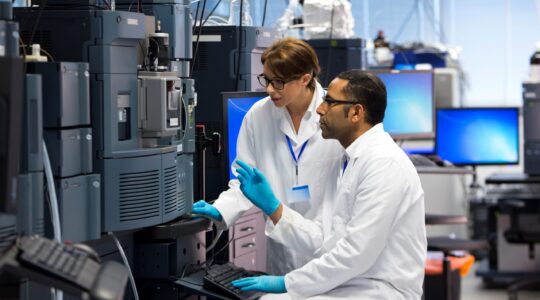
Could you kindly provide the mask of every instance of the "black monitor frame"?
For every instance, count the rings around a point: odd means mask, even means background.
[[[432,131],[423,133],[407,133],[395,134],[389,133],[394,140],[410,140],[435,139],[436,125],[436,109],[434,85],[434,77],[433,70],[405,70],[383,69],[371,69],[366,71],[378,76],[380,74],[407,74],[414,73],[412,74],[430,73],[432,78],[431,83],[432,116]]]
[[[229,136],[228,132],[229,128],[228,117],[228,102],[229,98],[237,98],[260,97],[262,99],[268,96],[267,92],[249,91],[243,91],[239,92],[222,92],[222,114],[223,118],[222,122],[223,126],[222,141],[223,146],[222,149],[222,161],[221,159],[222,167],[222,178],[226,179],[225,187],[230,179],[229,172],[230,174],[229,149]]]
[[[518,156],[516,162],[507,163],[495,162],[468,163],[453,163],[453,165],[460,166],[489,166],[512,165],[517,165],[521,162],[520,151],[520,137],[519,133],[520,129],[519,118],[521,112],[519,107],[511,106],[506,107],[462,107],[458,108],[454,107],[441,107],[436,109],[436,114],[438,114],[439,110],[452,110],[456,111],[459,110],[463,111],[482,110],[513,110],[517,112],[517,124],[516,128],[517,132],[517,152]],[[434,150],[435,154],[439,154],[438,147],[437,138],[435,138],[434,145]],[[435,128],[436,133],[438,129],[438,121]]]
[[[19,172],[21,139],[21,135],[23,123],[23,116],[22,112],[23,106],[23,62],[21,58],[17,57],[0,57],[0,66],[2,66],[2,72],[0,72],[0,213],[5,213],[12,214],[16,213],[17,199],[17,179]]]

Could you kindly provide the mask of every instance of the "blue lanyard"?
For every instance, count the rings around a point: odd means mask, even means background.
[[[302,146],[300,151],[298,155],[298,157],[296,157],[293,149],[292,146],[290,139],[287,135],[286,137],[287,141],[290,152],[295,162],[298,163],[298,161],[300,158],[309,140],[306,141]]]
[[[308,140],[303,144],[297,158],[292,147],[292,145],[289,137],[287,135],[286,138],[290,152],[296,164],[296,178],[298,183],[298,161],[303,153],[307,144],[309,140]]]

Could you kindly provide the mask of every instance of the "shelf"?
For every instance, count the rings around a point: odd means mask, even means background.
[[[465,175],[469,174],[473,175],[474,171],[470,169],[462,167],[451,167],[427,166],[423,167],[421,166],[417,166],[416,169],[419,175],[420,174],[438,174],[459,175]]]

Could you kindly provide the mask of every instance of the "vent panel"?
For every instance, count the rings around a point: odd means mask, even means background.
[[[120,222],[124,222],[156,217],[160,215],[160,177],[159,170],[153,170],[151,171],[128,173],[123,173],[119,175],[119,212]]]

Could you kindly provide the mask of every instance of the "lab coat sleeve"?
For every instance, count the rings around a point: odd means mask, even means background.
[[[288,273],[285,277],[285,282],[288,292],[293,299],[303,299],[319,294],[323,294],[368,271],[377,260],[384,248],[390,235],[396,214],[404,196],[406,182],[400,174],[400,167],[394,160],[378,158],[360,169],[355,169],[354,172],[364,172],[359,178],[359,182],[354,183],[354,201],[350,205],[351,217],[345,226],[345,236],[337,241],[334,247],[318,258],[311,261],[301,268]]]
[[[253,207],[253,205],[243,194],[240,189],[240,184],[237,179],[229,180],[229,189],[221,193],[216,201],[213,203],[214,207],[218,209],[223,218],[223,222],[221,224],[217,224],[219,228],[230,227],[246,211]],[[254,137],[251,119],[252,115],[249,111],[242,123],[237,140],[237,154],[236,158],[243,161],[252,166],[257,166],[257,162],[255,154]]]
[[[319,218],[312,220],[307,219],[297,212],[284,205],[281,218],[275,226],[271,221],[267,221],[265,233],[270,238],[302,254],[312,256],[314,252],[322,246],[323,236],[322,224]]]

